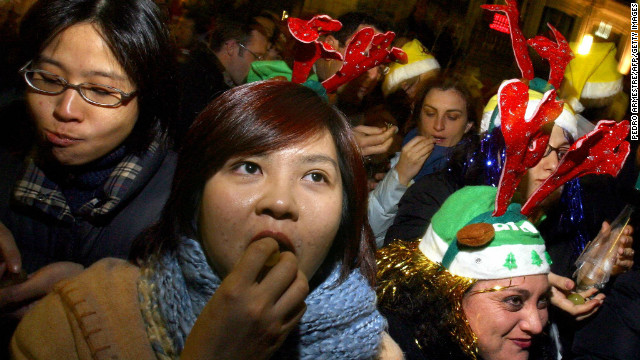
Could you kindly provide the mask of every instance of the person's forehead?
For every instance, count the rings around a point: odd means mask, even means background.
[[[443,89],[433,88],[427,92],[424,100],[423,107],[451,107],[455,108],[459,110],[465,110],[466,106],[466,101],[462,94],[460,94],[457,90],[453,89],[441,90]]]
[[[269,41],[268,40],[260,31],[256,30],[252,30],[249,37],[248,44],[257,44],[257,45],[261,44],[265,44]]]
[[[530,275],[518,276],[509,278],[486,280],[478,280],[472,289],[474,291],[482,293],[494,293],[498,290],[501,291],[506,290],[522,292],[522,291],[526,291],[532,294],[546,292],[549,286],[548,279],[546,274],[536,274],[534,275]]]
[[[566,145],[570,144],[569,143],[569,142],[565,136],[563,128],[557,125],[554,125],[549,140],[550,145],[551,145],[555,147]]]

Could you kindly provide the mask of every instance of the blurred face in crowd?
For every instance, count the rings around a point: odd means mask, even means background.
[[[246,83],[247,76],[249,72],[252,61],[253,62],[264,58],[268,51],[269,43],[266,37],[261,33],[259,31],[253,30],[246,44],[235,43],[236,46],[230,47],[231,59],[225,68],[234,84],[239,85]]]
[[[418,127],[420,134],[426,137],[434,138],[436,145],[447,147],[455,146],[462,138],[464,134],[472,128],[472,123],[468,120],[467,107],[466,101],[460,93],[454,89],[442,90],[434,88],[426,94],[421,111]]]
[[[372,92],[383,77],[383,66],[377,66],[368,70],[357,78],[341,86],[337,91],[338,95],[342,101],[349,103],[361,103],[362,99]],[[321,80],[325,80],[339,71],[344,62],[337,60],[321,60],[316,63],[317,73]],[[345,56],[346,50],[353,36],[364,27],[372,27],[375,35],[381,33],[379,29],[371,25],[360,24],[354,33],[350,35],[346,44],[340,44],[338,40],[331,36],[328,36],[326,41],[335,49]]]
[[[278,48],[278,44],[273,42],[279,42],[280,36],[275,36],[275,34],[279,34],[278,26],[273,19],[263,16],[258,16],[254,18],[263,28],[266,33],[268,41],[267,46],[267,50],[265,54],[264,60],[281,60],[282,57]]]
[[[470,288],[463,298],[462,306],[470,327],[478,339],[479,354],[483,360],[523,360],[528,359],[533,338],[541,333],[548,319],[549,286],[546,274],[541,274],[508,279],[490,280],[480,280]],[[502,289],[494,291],[496,287]]]
[[[404,81],[400,84],[400,88],[404,91],[407,96],[409,101],[412,103],[416,101],[419,94],[423,92],[427,85],[430,79],[431,79],[438,74],[438,70],[433,70],[428,72],[424,73]]]
[[[310,279],[326,257],[337,233],[341,220],[343,197],[342,183],[336,148],[329,132],[325,130],[318,136],[284,149],[256,155],[232,157],[205,185],[199,217],[200,236],[214,268],[222,277],[228,274],[252,242],[267,237],[273,238],[280,244],[280,251],[292,251],[297,258],[300,270]]]
[[[54,95],[47,94],[28,88],[26,95],[28,107],[34,119],[41,142],[58,162],[64,165],[82,165],[97,159],[109,153],[120,145],[131,133],[138,117],[138,102],[136,97],[116,107],[107,107],[89,103],[74,89],[68,88],[60,94]],[[44,49],[38,58],[33,60],[30,69],[44,70],[51,74],[37,75],[36,80],[43,83],[57,81],[55,76],[63,78],[70,84],[90,83],[104,85],[119,89],[127,93],[135,91],[136,87],[114,55],[95,26],[88,23],[80,23],[67,28],[54,38]],[[85,87],[86,92],[93,92],[92,96],[109,96],[102,87]]]

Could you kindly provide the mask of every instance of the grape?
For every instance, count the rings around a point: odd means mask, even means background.
[[[567,296],[568,301],[569,299],[573,304],[577,305],[580,305],[585,303],[585,301],[584,297],[577,293],[573,293]]]

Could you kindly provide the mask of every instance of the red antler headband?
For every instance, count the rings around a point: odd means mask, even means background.
[[[538,54],[549,62],[550,66],[549,83],[558,89],[563,78],[565,70],[568,64],[574,57],[568,43],[562,34],[551,25],[547,24],[551,31],[556,41],[554,42],[543,36],[537,36],[527,41],[529,45],[535,49]]]
[[[549,79],[549,83],[558,89],[562,80],[566,66],[574,56],[564,36],[551,25],[547,24],[553,34],[555,41],[552,41],[543,36],[537,36],[527,41],[518,25],[519,17],[519,13],[517,9],[517,2],[514,0],[506,0],[507,5],[481,5],[481,8],[491,11],[501,12],[505,13],[509,24],[509,30],[512,42],[515,58],[523,78],[530,80],[534,78],[533,66],[528,54],[527,43],[542,57],[548,61],[551,69]]]
[[[481,8],[491,11],[504,12],[508,20],[511,39],[515,57],[523,78],[530,80],[534,79],[534,73],[532,63],[528,55],[527,44],[524,35],[518,25],[519,17],[519,13],[517,7],[517,2],[514,0],[506,0],[507,5],[481,5]]]
[[[340,22],[325,15],[319,15],[307,21],[296,18],[288,18],[288,28],[293,37],[297,40],[294,50],[294,61],[292,77],[292,82],[301,83],[305,82],[314,63],[321,58],[343,60],[342,55],[325,42],[318,41],[319,37],[324,34],[340,30],[342,26]]]
[[[533,211],[546,197],[563,184],[572,179],[589,174],[609,174],[616,177],[630,152],[630,144],[624,140],[628,135],[630,126],[627,120],[617,123],[612,120],[601,120],[594,130],[582,137],[572,145],[559,164],[554,172],[537,188],[524,205],[520,211],[525,215],[530,215]]]
[[[327,92],[334,92],[341,85],[358,77],[369,69],[384,63],[395,61],[406,63],[408,59],[406,55],[401,49],[395,47],[387,50],[395,36],[394,32],[388,32],[384,34],[375,34],[372,28],[364,27],[354,35],[347,47],[344,59],[342,55],[325,42],[318,41],[320,35],[338,30],[342,27],[341,23],[325,15],[319,15],[307,21],[295,18],[288,18],[288,27],[293,37],[298,40],[294,53],[294,61],[292,81],[301,83],[305,81],[315,61],[321,58],[329,59],[344,60],[343,64],[340,70],[322,83]]]
[[[407,55],[401,49],[394,47],[387,51],[396,34],[392,32],[388,32],[384,34],[374,34],[374,30],[369,27],[364,27],[354,35],[347,47],[343,64],[340,70],[322,83],[328,92],[333,92],[337,90],[339,86],[348,82],[358,77],[369,69],[379,65],[393,61],[397,61],[404,64],[408,61]],[[367,47],[369,50],[367,54]]]

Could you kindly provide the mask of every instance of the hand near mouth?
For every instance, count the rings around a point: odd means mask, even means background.
[[[252,242],[247,248],[242,257],[223,281],[221,285],[209,301],[198,318],[187,339],[181,358],[237,358],[268,359],[280,346],[305,312],[306,308],[304,301],[309,291],[308,281],[298,267],[297,259],[293,253],[286,251],[279,253],[279,243],[272,238],[267,237]],[[274,260],[276,252],[278,259]]]
[[[419,173],[425,161],[430,155],[434,149],[435,141],[433,137],[426,137],[418,135],[409,141],[402,149],[398,163],[396,165],[396,170],[398,173],[398,179],[401,184],[408,186],[410,181]]]

